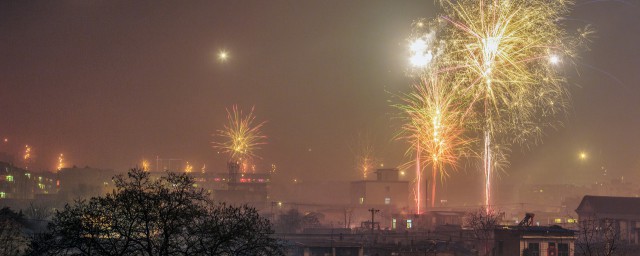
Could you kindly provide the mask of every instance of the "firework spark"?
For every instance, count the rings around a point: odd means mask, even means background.
[[[184,172],[187,173],[191,173],[193,170],[193,166],[187,161],[185,165]]]
[[[25,150],[23,156],[23,160],[25,165],[25,169],[28,169],[29,164],[31,160],[31,147],[29,145],[25,145]]]
[[[506,162],[506,151],[512,143],[525,144],[538,142],[545,128],[559,123],[554,118],[565,111],[567,99],[567,92],[563,85],[563,78],[553,67],[559,64],[564,56],[573,57],[572,48],[566,42],[567,35],[557,22],[566,14],[571,1],[562,0],[544,1],[513,0],[509,1],[487,0],[440,0],[445,14],[438,19],[444,23],[441,34],[445,43],[445,53],[439,61],[438,72],[456,73],[452,77],[452,83],[461,85],[460,91],[466,95],[468,105],[467,113],[474,112],[476,118],[472,121],[478,134],[482,134],[484,142],[483,155],[483,167],[485,175],[485,204],[489,209],[491,202],[491,181],[500,164]]]
[[[141,163],[142,169],[144,171],[150,171],[150,164],[148,160],[144,159],[143,159]]]
[[[224,129],[218,131],[217,136],[219,140],[213,142],[213,147],[225,153],[229,154],[229,161],[232,162],[242,163],[241,166],[250,166],[251,161],[256,158],[255,151],[259,149],[261,145],[266,144],[265,140],[266,136],[262,135],[261,129],[265,122],[255,123],[255,117],[253,114],[254,108],[246,115],[234,105],[231,110],[227,109],[227,114],[228,124],[224,126]],[[248,170],[242,170],[243,172]]]
[[[371,172],[373,172],[376,167],[380,162],[376,157],[374,148],[371,137],[367,134],[358,134],[355,144],[355,146],[352,150],[355,156],[355,161],[356,169],[363,179],[366,180]]]
[[[62,154],[61,153],[58,157],[57,165],[56,170],[59,171],[63,168],[64,168],[65,163],[64,160],[64,155]]]
[[[416,186],[414,190],[416,194],[417,210],[420,214],[420,203],[422,172],[424,167],[431,166],[431,207],[434,207],[436,192],[436,184],[449,176],[449,170],[455,170],[459,159],[469,153],[472,140],[465,136],[463,124],[464,105],[458,104],[455,87],[448,84],[441,84],[436,77],[421,80],[419,84],[414,85],[414,91],[403,97],[403,104],[399,106],[405,117],[405,123],[401,137],[409,141],[412,146],[407,153],[415,155],[414,163],[416,167]]]

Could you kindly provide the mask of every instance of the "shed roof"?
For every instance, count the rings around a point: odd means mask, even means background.
[[[583,197],[581,202],[576,210],[577,213],[613,214],[632,215],[640,215],[640,198],[634,197],[623,197],[601,196],[595,196],[587,195]]]

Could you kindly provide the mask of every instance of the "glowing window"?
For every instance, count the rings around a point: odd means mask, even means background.
[[[4,192],[0,192],[0,198],[6,198],[6,193]]]
[[[14,177],[10,175],[7,175],[6,177],[6,181],[11,182],[13,182],[14,181]]]
[[[562,223],[562,219],[560,218],[555,218],[554,221],[554,223]]]
[[[411,221],[410,219],[406,221],[406,225],[407,229],[411,229],[412,227],[412,219]]]
[[[362,204],[364,203],[364,197],[360,197],[359,199],[359,203]]]
[[[569,218],[568,220],[567,218],[567,223],[577,223],[577,220],[575,219]]]
[[[392,229],[396,229],[397,220],[394,218],[392,220]]]
[[[391,198],[385,198],[385,199],[384,203],[388,205],[389,204],[391,203]]]

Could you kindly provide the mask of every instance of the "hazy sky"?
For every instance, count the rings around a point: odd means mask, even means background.
[[[408,90],[411,81],[404,74],[408,64],[406,48],[411,22],[420,17],[432,18],[436,12],[433,0],[413,1],[0,1],[0,136],[10,139],[0,150],[19,155],[25,143],[33,146],[37,169],[52,169],[58,153],[64,153],[69,164],[124,170],[138,164],[143,157],[152,160],[156,157],[186,159],[200,168],[205,162],[209,170],[224,171],[226,158],[211,148],[212,134],[225,124],[225,108],[235,104],[246,110],[255,105],[257,120],[267,120],[264,130],[269,142],[258,153],[262,158],[257,166],[267,168],[274,162],[278,168],[278,179],[343,180],[356,178],[350,144],[359,132],[372,134],[377,140],[376,151],[387,167],[402,163],[405,145],[391,140],[399,124],[390,118],[392,94]],[[589,52],[582,53],[575,66],[567,65],[569,80],[573,108],[562,129],[548,134],[543,143],[524,153],[516,148],[505,180],[562,181],[604,166],[614,175],[625,175],[633,180],[640,177],[640,4],[633,1],[588,1],[580,0],[566,22],[569,33],[589,23],[597,32]],[[453,174],[451,184],[467,182],[477,176],[477,170],[468,169],[466,175]],[[215,59],[220,49],[229,50],[230,59],[223,64]],[[577,153],[583,150],[589,155],[588,162],[579,163]]]

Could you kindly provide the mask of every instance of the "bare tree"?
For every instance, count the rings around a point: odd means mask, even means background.
[[[188,175],[170,173],[165,177],[153,180],[149,177],[149,173],[138,169],[133,169],[125,176],[120,175],[115,177],[116,191],[103,197],[95,197],[85,201],[77,201],[72,205],[66,205],[64,209],[54,215],[46,233],[36,235],[32,243],[31,255],[219,255],[283,255],[283,250],[279,241],[270,238],[271,228],[268,221],[258,215],[256,210],[247,206],[237,207],[210,202],[203,191],[194,187],[194,182]]]
[[[575,244],[576,249],[575,251],[576,255],[593,256],[604,256],[625,255],[626,253],[621,243],[620,233],[617,226],[617,221],[610,219],[602,218],[594,217],[583,219],[580,220],[578,226],[578,239]]]
[[[473,230],[474,236],[479,243],[482,248],[482,255],[490,255],[491,250],[490,245],[494,237],[494,231],[496,227],[501,220],[501,215],[492,210],[489,210],[483,207],[482,207],[474,212],[470,212],[466,214],[465,219],[465,225]]]
[[[28,243],[26,236],[22,232],[25,222],[21,213],[17,213],[6,207],[0,210],[0,256],[5,256],[22,255],[27,247]]]
[[[343,210],[344,220],[344,228],[350,228],[351,222],[352,222],[353,214],[353,208],[347,207],[346,206]]]
[[[26,217],[30,219],[37,220],[46,220],[50,218],[53,214],[54,213],[51,207],[49,207],[31,202],[27,208],[23,211]]]
[[[302,213],[296,209],[291,209],[283,214],[281,214],[275,226],[277,231],[280,233],[295,233],[300,231],[305,228],[316,227],[320,226],[320,218],[321,216],[317,213],[312,212],[308,213]]]

